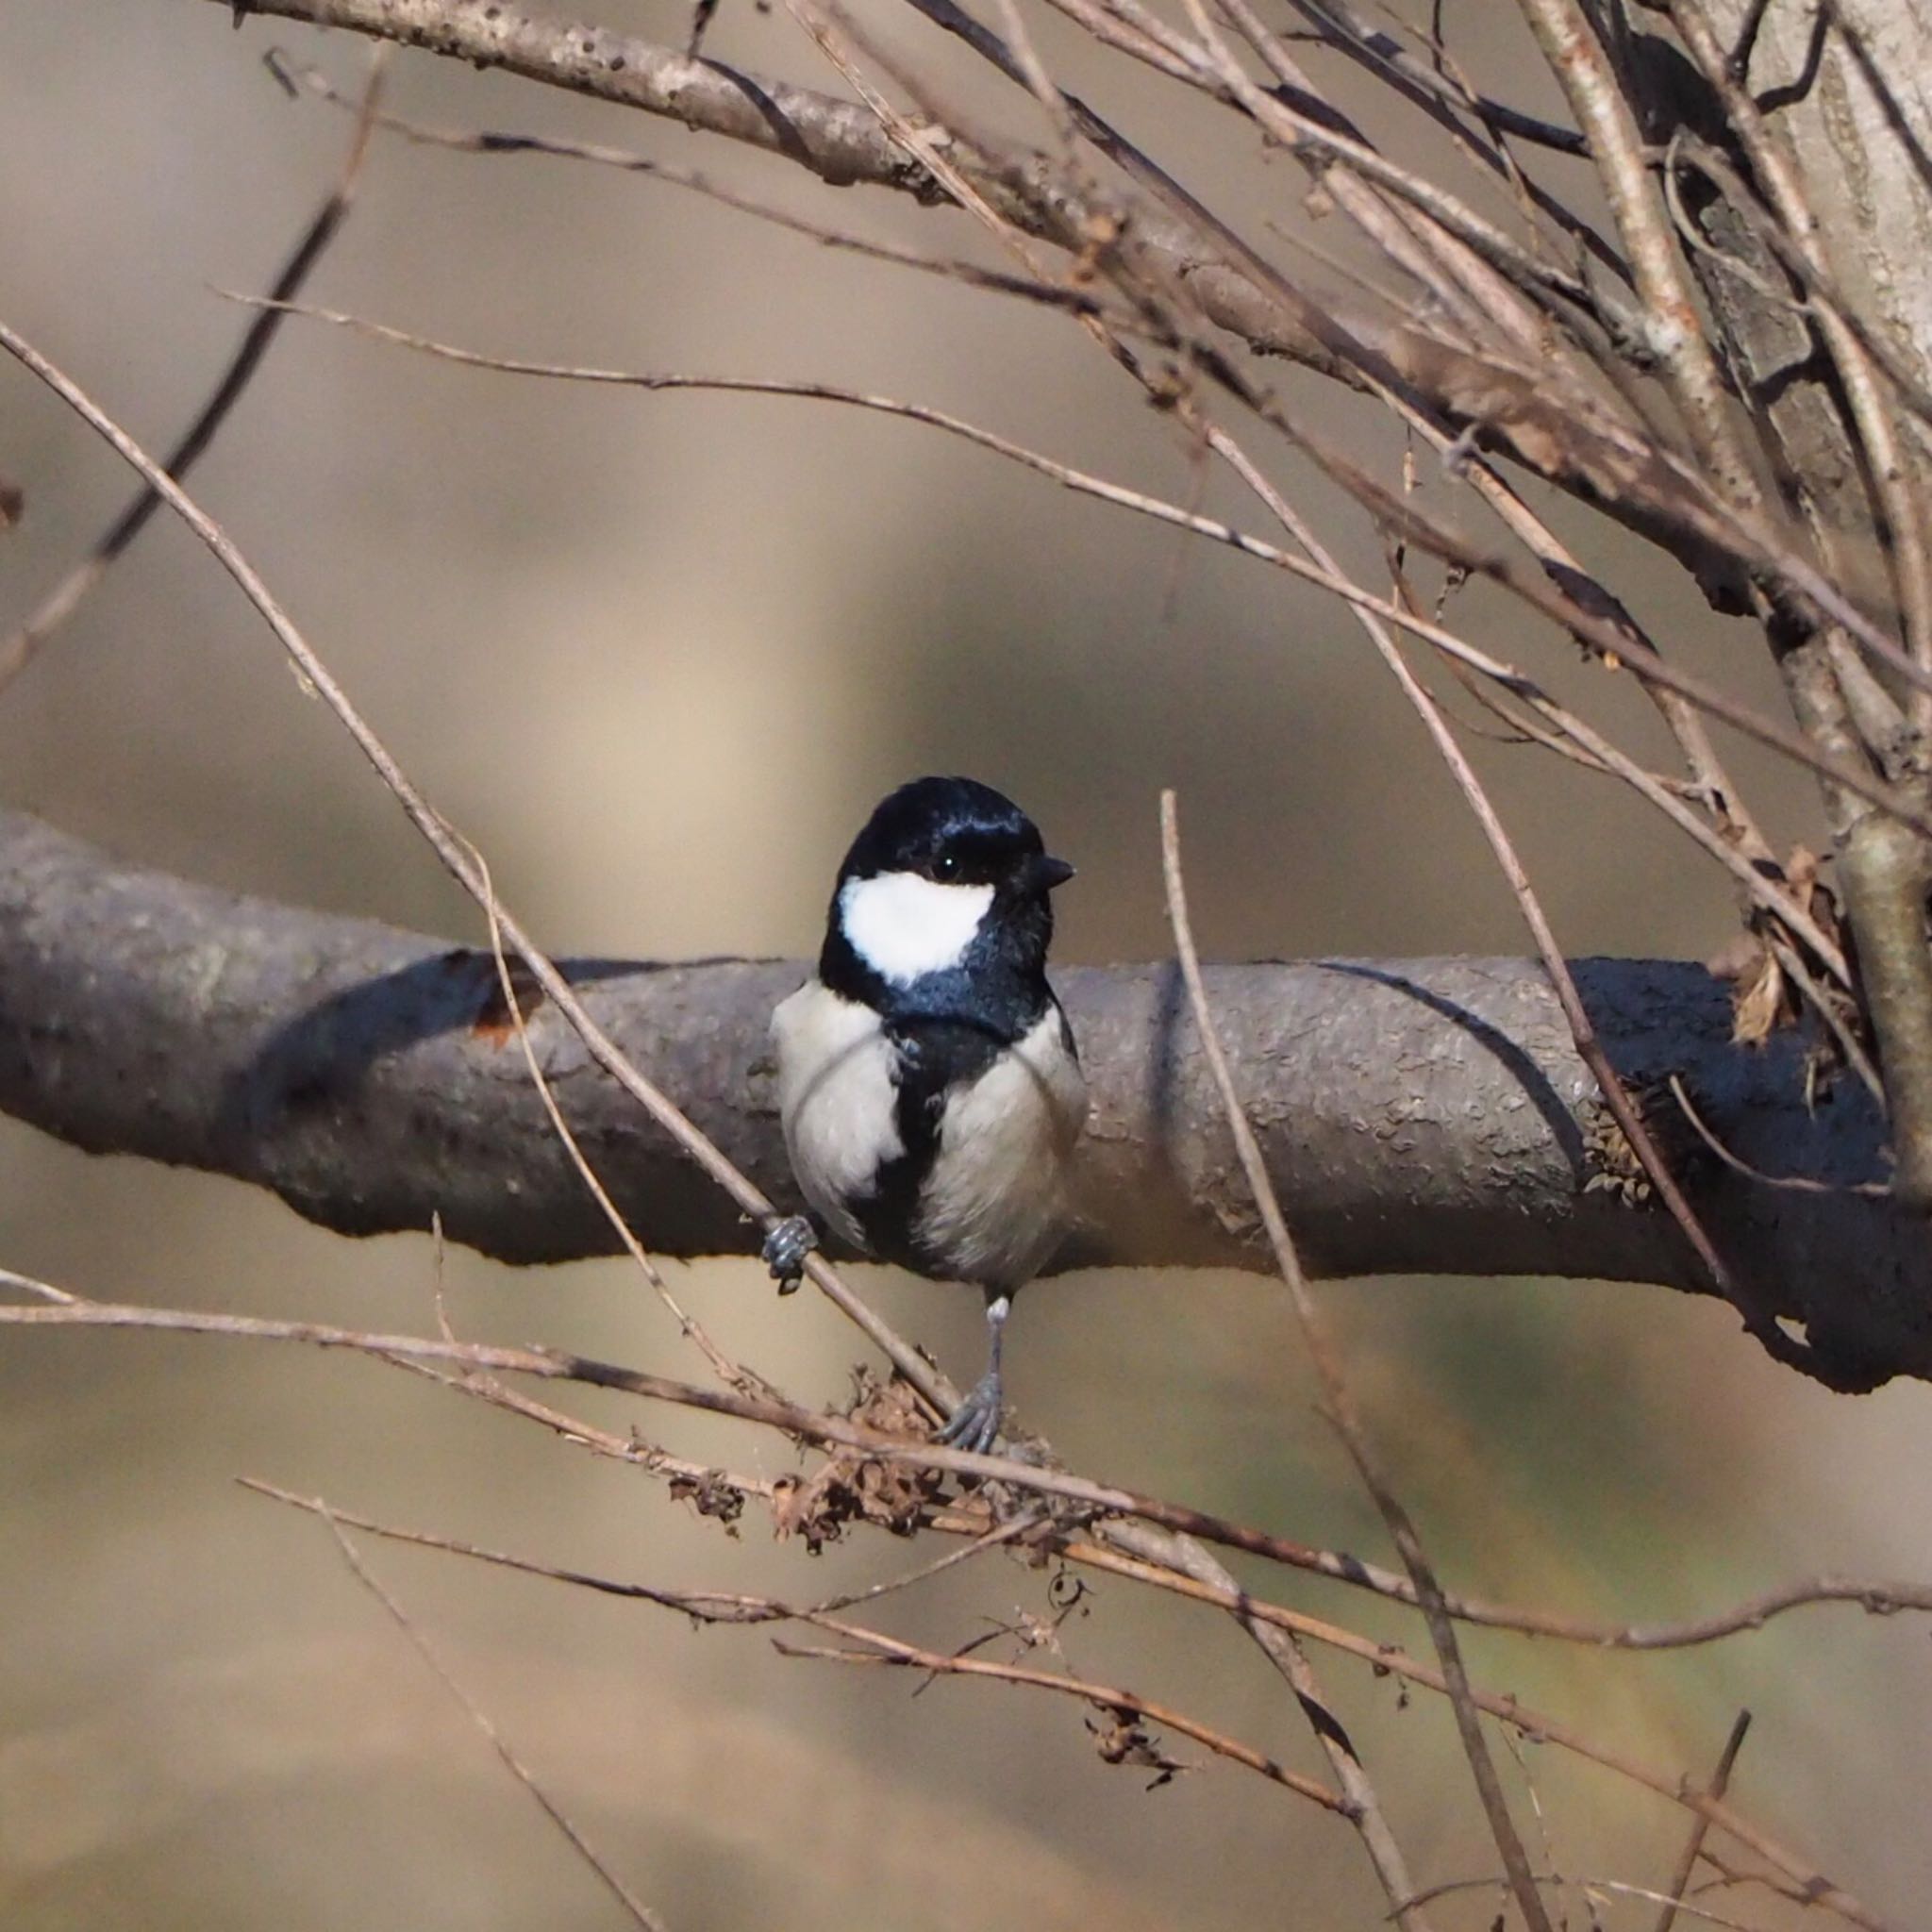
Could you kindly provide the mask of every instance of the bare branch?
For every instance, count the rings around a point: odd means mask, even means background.
[[[1656,1932],[1671,1932],[1680,1909],[1686,1908],[1684,1903],[1708,1828],[1708,1821],[1701,1816],[1694,1823],[1676,1867],[1656,1925]],[[1707,1788],[1710,1796],[1721,1798],[1725,1794],[1737,1758],[1753,1720],[1750,1710],[1741,1710],[1734,1723]]]
[[[487,1713],[453,1674],[393,1595],[370,1572],[339,1521],[325,1504],[314,1507],[328,1524],[349,1571],[391,1618],[418,1654],[489,1743],[497,1757],[565,1839],[578,1857],[643,1932],[665,1932],[663,1921],[632,1893],[603,1856],[593,1846],[577,1824],[522,1761]]]
[[[337,182],[297,241],[206,404],[163,463],[168,475],[177,479],[190,473],[211,443],[261,365],[289,311],[279,306],[297,295],[331,244],[352,207],[380,99],[384,46],[377,45],[358,107],[349,151]],[[82,562],[70,571],[12,632],[0,639],[0,691],[22,671],[50,636],[64,624],[141,532],[163,500],[155,490],[143,487]]]
[[[1406,1507],[1401,1504],[1371,1447],[1326,1323],[1314,1300],[1249,1118],[1218,1034],[1191,933],[1183,882],[1174,794],[1169,791],[1161,795],[1161,842],[1168,913],[1185,984],[1211,1074],[1248,1187],[1255,1197],[1278,1273],[1293,1304],[1302,1338],[1315,1370],[1325,1411],[1377,1508],[1409,1576],[1440,1661],[1464,1751],[1517,1904],[1532,1932],[1553,1932],[1488,1749],[1445,1597]]]
[[[79,1145],[205,1168],[271,1189],[306,1216],[348,1234],[426,1228],[437,1211],[454,1241],[530,1262],[615,1251],[616,1238],[549,1129],[508,1026],[489,953],[226,893],[114,862],[32,819],[0,812],[0,1108]],[[1526,1273],[1695,1284],[1666,1217],[1631,1203],[1592,1084],[1541,970],[1531,961],[1436,960],[1209,967],[1215,1007],[1262,1123],[1263,1149],[1316,1273]],[[1093,1224],[1066,1263],[1259,1265],[1232,1154],[1170,967],[1060,973],[1106,1130],[1085,1139],[1082,1179]],[[1676,1073],[1714,1132],[1752,1168],[1850,1185],[1882,1181],[1882,1122],[1854,1089],[1807,1108],[1803,1038],[1789,1033],[1754,1051],[1733,1045],[1727,991],[1699,967],[1663,962],[1580,961],[1572,967],[1596,1032],[1625,1082],[1677,1119],[1665,1081]],[[1678,1155],[1692,1202],[1730,1252],[1821,1344],[1895,1373],[1932,1374],[1932,1269],[1922,1237],[1885,1200],[1777,1196],[1716,1162]],[[792,1203],[764,1038],[770,1011],[806,970],[783,961],[667,966],[591,960],[564,968],[578,1001],[772,1199]],[[528,1012],[532,1038],[554,1090],[627,1222],[661,1255],[746,1252],[754,1242],[733,1202],[705,1186],[547,1001]]]

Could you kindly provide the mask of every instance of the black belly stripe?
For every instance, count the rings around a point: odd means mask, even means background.
[[[946,1274],[946,1257],[926,1247],[918,1236],[918,1202],[938,1146],[941,1124],[948,1093],[979,1078],[1023,1034],[1009,1035],[1003,1029],[956,1016],[908,1016],[888,1022],[884,1032],[895,1049],[897,1080],[895,1124],[905,1151],[878,1170],[873,1193],[852,1204],[869,1248],[876,1256],[928,1274]]]

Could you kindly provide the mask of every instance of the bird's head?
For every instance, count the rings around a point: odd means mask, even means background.
[[[1037,974],[1043,967],[1054,926],[1049,893],[1074,874],[1069,863],[1046,854],[1040,831],[1024,811],[994,789],[969,778],[928,776],[905,784],[880,802],[844,858],[830,912],[827,950],[841,940],[860,966],[890,987],[903,989],[933,974],[1004,971]]]

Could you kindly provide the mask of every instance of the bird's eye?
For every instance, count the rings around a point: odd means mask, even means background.
[[[929,871],[931,877],[937,881],[947,882],[957,878],[960,869],[960,859],[954,854],[938,854],[930,860]]]

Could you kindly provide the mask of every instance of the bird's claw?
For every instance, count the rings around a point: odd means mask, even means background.
[[[990,1373],[967,1394],[937,1434],[937,1442],[978,1455],[990,1454],[997,1439],[1003,1415],[1004,1400],[1002,1382],[997,1373]]]
[[[802,1281],[805,1259],[818,1247],[818,1237],[810,1221],[805,1215],[793,1215],[777,1223],[766,1237],[761,1249],[761,1257],[777,1285],[780,1295],[794,1292]]]

